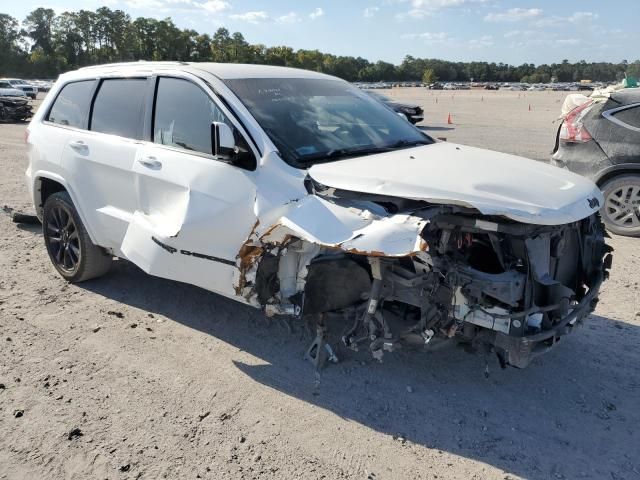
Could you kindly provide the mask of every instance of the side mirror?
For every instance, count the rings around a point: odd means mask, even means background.
[[[237,149],[232,129],[226,123],[220,122],[212,122],[211,129],[212,153],[215,157],[228,160],[232,158],[235,153],[237,153]]]

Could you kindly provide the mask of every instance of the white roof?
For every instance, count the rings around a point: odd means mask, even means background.
[[[97,75],[125,70],[182,70],[192,72],[203,71],[214,75],[222,79],[253,78],[316,78],[335,79],[335,77],[316,72],[292,68],[266,65],[223,63],[197,62],[154,62],[140,61],[138,62],[117,63],[85,67],[77,70],[78,74],[90,72]]]

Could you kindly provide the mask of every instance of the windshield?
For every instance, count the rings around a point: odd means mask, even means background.
[[[432,139],[418,130],[390,109],[357,88],[343,81],[327,79],[277,78],[250,78],[246,79],[228,79],[224,81],[252,114],[270,138],[286,162],[295,167],[306,168],[313,164],[414,146],[434,143]]]

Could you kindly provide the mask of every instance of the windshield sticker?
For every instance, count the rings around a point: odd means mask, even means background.
[[[297,148],[296,151],[299,155],[303,156],[305,155],[309,155],[317,152],[317,148],[316,147],[312,145],[307,145],[309,146],[302,146]]]

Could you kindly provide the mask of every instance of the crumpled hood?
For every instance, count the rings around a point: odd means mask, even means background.
[[[320,184],[337,189],[421,200],[441,204],[452,204],[475,208],[483,214],[503,216],[520,222],[542,225],[557,225],[581,220],[599,209],[603,204],[603,197],[595,184],[586,178],[547,164],[512,155],[471,147],[444,142],[430,145],[316,165],[309,169],[309,175]]]

